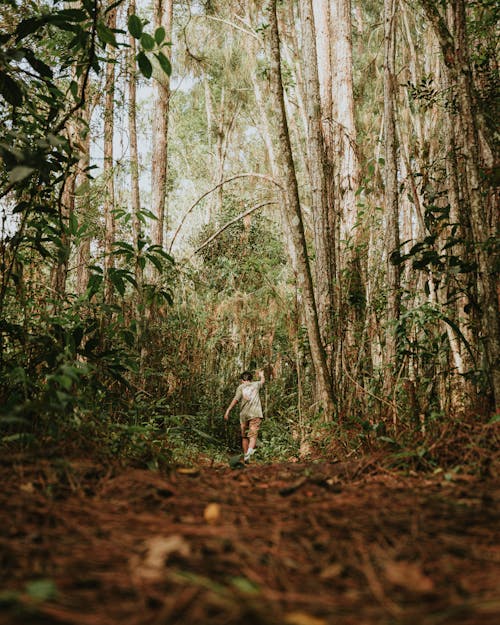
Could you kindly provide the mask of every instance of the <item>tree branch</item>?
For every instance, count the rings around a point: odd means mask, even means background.
[[[270,176],[264,174],[252,173],[247,173],[243,174],[240,174],[227,179],[219,183],[207,191],[195,201],[184,214],[172,238],[169,248],[169,252],[171,252],[175,241],[186,219],[194,209],[203,199],[223,185],[240,178],[249,177],[261,178],[270,182],[277,186],[282,192],[284,191],[283,186]]]
[[[200,246],[196,249],[192,255],[189,260],[198,253],[209,244],[230,226],[254,212],[259,209],[269,205],[276,204],[276,201],[267,201],[254,206],[247,210],[228,222],[212,235]]]

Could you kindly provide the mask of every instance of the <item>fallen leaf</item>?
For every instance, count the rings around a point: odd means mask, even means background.
[[[165,565],[170,555],[176,553],[183,557],[188,557],[190,554],[190,547],[186,540],[181,536],[176,534],[168,537],[159,536],[155,536],[145,541],[146,553],[142,558],[136,555],[130,559],[130,565],[134,576],[143,580],[156,581],[162,578]]]
[[[287,496],[292,494],[295,492],[308,481],[308,477],[302,477],[294,482],[278,490],[281,496]]]
[[[221,508],[219,504],[214,502],[210,502],[205,508],[204,513],[204,518],[207,523],[211,525],[214,525],[218,523],[221,517]]]
[[[236,589],[245,594],[249,594],[254,595],[259,594],[260,590],[258,585],[244,577],[235,577],[231,579],[231,583]]]
[[[303,612],[293,612],[285,614],[285,623],[288,625],[327,625],[327,621],[325,619],[313,616]]]
[[[422,593],[431,592],[434,588],[434,581],[424,573],[418,563],[413,563],[402,561],[393,561],[386,564],[384,572],[387,580],[394,585],[416,592]]]
[[[194,467],[179,467],[176,469],[177,473],[186,475],[195,476],[199,474],[199,469]]]
[[[20,485],[20,490],[27,493],[31,494],[35,492],[35,489],[32,482],[28,482]]]
[[[343,572],[344,568],[342,564],[338,563],[333,563],[321,571],[320,576],[319,574],[320,579],[331,579],[339,576]]]

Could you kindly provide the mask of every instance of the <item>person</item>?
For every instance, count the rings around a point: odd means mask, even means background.
[[[247,462],[255,452],[256,443],[260,426],[263,416],[260,396],[259,392],[265,381],[264,372],[258,370],[259,380],[254,382],[252,373],[248,371],[244,371],[240,377],[240,384],[237,389],[234,397],[224,415],[224,419],[227,421],[233,407],[240,401],[240,422],[242,442],[242,446],[245,462]]]

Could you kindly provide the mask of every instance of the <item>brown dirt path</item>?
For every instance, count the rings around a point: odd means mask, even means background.
[[[12,463],[5,460],[0,469],[0,625],[56,624],[105,625],[496,625],[500,622],[500,558],[499,531],[500,483],[492,478],[483,480],[470,476],[404,476],[377,468],[369,460],[342,464],[251,465],[238,471],[223,467],[205,467],[192,474],[177,469],[162,474],[137,469],[100,466],[91,461]]]

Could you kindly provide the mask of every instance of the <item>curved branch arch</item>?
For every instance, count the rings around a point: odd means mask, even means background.
[[[219,183],[207,191],[198,198],[195,203],[191,205],[182,217],[173,236],[169,246],[169,253],[171,253],[174,243],[179,233],[187,218],[203,199],[224,185],[237,179],[249,177],[257,178],[266,180],[279,188],[282,193],[285,190],[279,182],[269,175],[256,173],[245,173],[243,174],[238,174]]]

